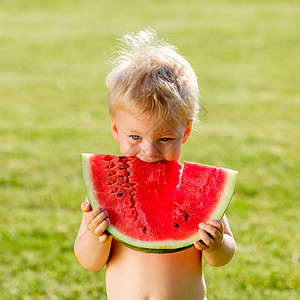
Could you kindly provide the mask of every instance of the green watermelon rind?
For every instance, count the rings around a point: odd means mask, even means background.
[[[92,183],[91,179],[90,168],[90,157],[94,156],[93,155],[93,154],[82,153],[81,156],[81,160],[82,176],[86,192],[90,204],[91,204],[93,210],[99,206],[97,199],[97,195]]]
[[[106,230],[117,240],[128,247],[135,250],[148,253],[170,253],[180,251],[192,247],[195,241],[199,240],[198,232],[184,240],[174,240],[172,239],[160,241],[143,241],[131,238],[123,234],[114,226],[111,223]],[[215,211],[211,214],[210,219],[215,219],[220,220],[226,212],[232,198],[237,179],[237,171],[221,168],[227,173],[227,179],[218,206]],[[90,158],[93,154],[82,153],[81,157],[82,175],[85,188],[88,199],[93,209],[97,208],[99,205],[97,199],[97,195],[91,180],[90,167]]]
[[[237,180],[238,172],[233,170],[222,168],[218,168],[225,171],[227,175],[226,177],[227,177],[226,183],[224,187],[222,195],[219,201],[220,204],[218,206],[215,210],[211,215],[210,218],[212,219],[216,219],[220,220],[222,218],[226,211],[231,201],[235,188]]]
[[[130,238],[122,233],[114,226],[110,223],[108,230],[111,235],[117,240],[126,246],[134,250],[135,250],[147,253],[172,253],[187,249],[193,246],[194,241],[200,238],[189,239],[190,241],[186,243],[183,242],[183,240],[178,241],[172,240],[168,240],[153,242],[154,241],[148,242],[142,241]]]

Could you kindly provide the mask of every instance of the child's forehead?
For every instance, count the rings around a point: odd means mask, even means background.
[[[177,131],[182,127],[180,123],[170,120],[160,118],[153,116],[139,116],[124,112],[118,114],[120,122],[119,122],[121,126],[128,130],[139,132],[146,131],[150,132],[151,131],[157,133],[173,133]]]

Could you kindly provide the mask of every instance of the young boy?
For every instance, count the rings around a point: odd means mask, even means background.
[[[158,39],[154,31],[146,30],[134,35],[125,35],[122,40],[124,47],[113,69],[107,77],[108,97],[108,103],[111,120],[111,130],[114,138],[120,145],[120,156],[136,156],[147,162],[155,162],[161,160],[179,160],[181,145],[187,141],[192,129],[192,122],[196,119],[199,107],[197,78],[189,63],[180,55],[176,51],[174,47]],[[106,230],[110,222],[108,214],[100,208],[92,210],[88,201],[82,203],[81,208],[83,215],[81,224],[74,248],[75,255],[85,269],[98,270],[106,266],[106,283],[108,300],[140,300],[144,299],[163,300],[195,300],[206,299],[206,290],[202,270],[202,256],[209,265],[220,266],[227,264],[231,259],[235,251],[235,243],[225,215],[221,220],[210,220],[204,224],[199,224],[199,241],[195,242],[194,247],[180,252],[169,254],[148,254],[132,250],[113,239]]]

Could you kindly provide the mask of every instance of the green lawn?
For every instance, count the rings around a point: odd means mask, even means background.
[[[85,196],[80,171],[80,152],[119,153],[109,131],[109,119],[106,107],[105,77],[109,69],[108,58],[115,49],[115,40],[124,33],[152,27],[162,34],[166,34],[193,66],[199,78],[202,96],[201,101],[208,113],[200,116],[200,123],[183,149],[182,160],[189,160],[236,169],[240,171],[236,192],[227,215],[237,243],[236,255],[230,264],[221,268],[204,267],[209,299],[300,299],[299,175],[300,123],[299,93],[300,89],[300,5],[299,1],[219,1],[159,1],[115,0],[109,1],[83,0],[67,1],[2,0],[0,4],[0,150],[1,173],[0,182],[0,299],[105,299],[104,271],[97,272],[87,271],[80,266],[73,253],[73,245],[81,219],[80,204]]]

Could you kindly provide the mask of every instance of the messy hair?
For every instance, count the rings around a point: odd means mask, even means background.
[[[113,62],[113,68],[106,78],[106,83],[108,90],[108,105],[110,115],[114,116],[119,109],[137,116],[144,117],[153,117],[158,120],[161,119],[179,121],[186,125],[189,121],[196,120],[199,109],[198,97],[199,97],[197,78],[191,66],[177,51],[176,47],[159,38],[154,30],[148,29],[135,34],[126,34],[119,39],[120,43],[119,51],[117,51],[118,57]]]

